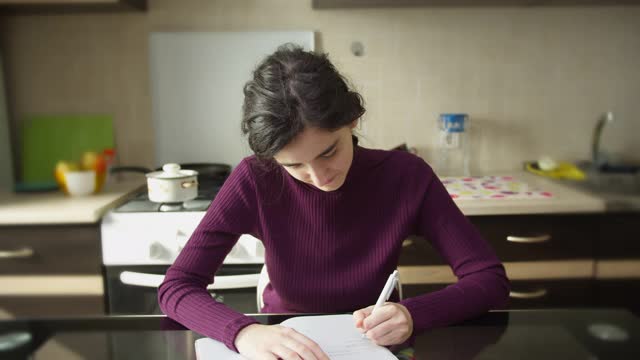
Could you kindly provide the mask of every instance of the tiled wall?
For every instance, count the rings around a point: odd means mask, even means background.
[[[403,142],[415,147],[428,160],[432,160],[435,143],[435,120],[440,112],[468,112],[473,122],[472,145],[472,168],[486,171],[519,168],[522,161],[546,154],[562,159],[580,159],[589,157],[591,132],[597,117],[606,110],[613,109],[617,118],[605,131],[603,143],[609,150],[640,161],[640,24],[640,7],[494,8],[428,8],[311,10],[310,1],[290,0],[180,0],[150,0],[150,10],[145,13],[104,14],[53,16],[21,16],[2,19],[2,50],[6,59],[6,74],[14,133],[21,118],[30,113],[104,112],[114,114],[120,163],[153,165],[153,140],[151,128],[147,44],[149,31],[179,31],[312,30],[317,32],[319,48],[328,52],[335,63],[364,95],[368,110],[361,129],[365,144],[372,147],[388,148]],[[350,46],[355,40],[364,44],[364,57],[351,55]]]

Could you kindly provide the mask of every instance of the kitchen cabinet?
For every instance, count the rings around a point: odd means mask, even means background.
[[[501,6],[587,6],[636,5],[640,5],[640,0],[312,0],[312,8],[317,9],[354,8],[389,7],[411,7],[430,6],[455,7],[459,6],[478,7]]]
[[[596,253],[595,279],[596,305],[607,307],[624,307],[628,308],[640,316],[640,226],[640,213],[614,213],[603,215],[600,220],[599,234],[600,240],[597,244]]]
[[[597,243],[596,251],[598,260],[630,259],[631,258],[640,259],[640,213],[618,213],[604,214],[599,217],[599,238],[602,240]]]
[[[597,216],[589,215],[511,215],[509,216],[475,216],[469,218],[483,236],[491,245],[503,262],[526,261],[540,261],[578,259],[591,259],[594,255],[594,247],[597,240]]]
[[[100,12],[139,11],[145,11],[147,8],[147,0],[0,0],[0,14],[4,15],[11,14],[54,14]]]
[[[68,225],[66,226],[26,226],[0,227],[0,254],[5,255],[0,258],[0,274],[6,275],[11,274],[22,275],[45,274],[100,274],[100,245],[99,230],[97,225]]]
[[[595,281],[595,287],[594,291],[595,295],[595,306],[606,307],[620,307],[627,308],[640,317],[640,279],[610,279],[604,280],[600,279]]]
[[[506,262],[566,260],[590,259],[594,257],[595,246],[598,236],[598,230],[597,215],[502,215],[500,216],[473,216],[468,218],[479,231],[485,240],[489,242],[501,261]],[[426,240],[417,236],[413,236],[403,242],[403,249],[400,259],[400,264],[413,266],[422,265],[446,264]]]
[[[104,314],[104,305],[101,264],[100,257],[100,236],[98,224],[80,224],[74,225],[0,226],[0,318],[19,317]]]
[[[510,308],[566,307],[599,306],[606,307],[625,307],[640,315],[640,226],[640,212],[573,215],[530,215],[470,216],[469,219],[493,248],[504,264],[512,283]],[[400,259],[401,274],[409,275],[402,278],[404,297],[441,288],[456,281],[449,268],[425,239],[412,237],[404,241]]]
[[[510,308],[569,307],[590,306],[594,301],[594,292],[593,281],[596,245],[599,240],[599,215],[586,214],[580,215],[553,214],[555,215],[520,215],[474,216],[467,217],[490,244],[506,267],[508,275],[512,282],[511,301]],[[401,280],[405,297],[423,291],[445,286],[456,281],[448,266],[426,240],[418,237],[412,237],[404,241],[400,258]]]

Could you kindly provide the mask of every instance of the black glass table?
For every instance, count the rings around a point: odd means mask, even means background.
[[[533,310],[495,311],[457,325],[424,332],[415,337],[414,347],[416,358],[433,360],[446,359],[583,359],[640,359],[640,320],[627,310],[611,309],[558,309],[554,310]],[[0,360],[16,359],[135,359],[172,360],[195,359],[194,341],[202,336],[163,316],[107,316],[87,318],[55,318],[0,321]],[[264,324],[276,324],[294,315],[276,315],[258,314],[253,316]]]

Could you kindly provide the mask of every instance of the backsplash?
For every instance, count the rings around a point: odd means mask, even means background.
[[[568,160],[589,158],[591,134],[596,119],[606,110],[613,110],[617,119],[605,129],[602,145],[606,149],[640,161],[640,143],[636,138],[640,130],[640,74],[637,63],[640,53],[640,7],[397,8],[333,10],[311,10],[310,1],[295,0],[243,1],[150,0],[147,13],[15,16],[2,18],[2,48],[4,54],[8,104],[14,136],[22,119],[33,113],[105,113],[113,115],[120,164],[155,165],[149,89],[148,40],[149,31],[215,31],[312,30],[317,32],[317,48],[324,50],[363,95],[368,110],[359,131],[366,146],[388,149],[405,141],[429,161],[434,161],[436,117],[442,112],[465,112],[471,115],[472,172],[521,168],[522,161],[545,155]],[[354,56],[349,49],[355,40],[364,45],[363,56]]]

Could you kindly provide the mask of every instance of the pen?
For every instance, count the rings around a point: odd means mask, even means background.
[[[372,315],[378,309],[388,300],[394,289],[398,280],[398,270],[395,270],[389,277],[385,284],[385,285],[376,302],[372,311]],[[363,332],[362,336],[363,338],[366,336]]]

